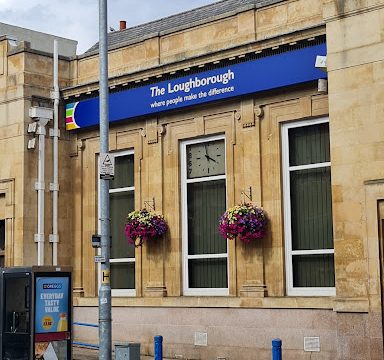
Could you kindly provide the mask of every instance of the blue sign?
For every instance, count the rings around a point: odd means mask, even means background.
[[[165,111],[258,92],[315,80],[326,77],[325,73],[315,67],[316,55],[326,55],[326,44],[321,44],[265,57],[191,75],[109,94],[109,121],[112,122]],[[67,130],[82,128],[99,124],[99,98],[93,98],[66,105],[66,126]]]
[[[36,277],[36,289],[35,296],[36,300],[35,309],[35,333],[42,333],[63,332],[68,331],[68,322],[69,310],[68,306],[69,302],[69,277]]]

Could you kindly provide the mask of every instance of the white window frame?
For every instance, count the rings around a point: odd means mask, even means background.
[[[286,268],[286,287],[288,296],[336,296],[336,287],[293,287],[293,271],[292,256],[297,255],[333,254],[334,254],[334,249],[299,250],[293,251],[292,248],[291,210],[290,187],[290,171],[327,167],[331,167],[331,162],[327,162],[314,164],[310,164],[299,166],[289,166],[289,129],[314,125],[324,123],[329,123],[329,117],[324,117],[311,120],[305,120],[284,124],[283,124],[281,129],[282,137],[282,163],[283,183],[284,205],[284,220],[285,242]]]
[[[227,190],[226,172],[227,174],[227,157],[225,153],[225,174],[207,177],[188,179],[187,174],[187,156],[186,149],[188,145],[213,141],[218,140],[224,140],[224,148],[226,154],[226,141],[224,135],[217,135],[208,137],[190,140],[186,140],[182,142],[180,147],[181,165],[181,181],[182,225],[182,235],[183,279],[183,295],[188,296],[229,296],[229,267],[228,244],[228,239],[227,242],[227,252],[219,254],[210,254],[188,255],[188,223],[187,190],[187,184],[191,183],[204,182],[225,179],[225,187]],[[210,258],[227,258],[227,288],[190,288],[189,285],[188,264],[188,260],[193,259],[207,259]],[[227,201],[227,193],[226,195],[226,203]]]
[[[111,289],[111,296],[116,297],[136,297],[136,288],[134,289]],[[98,215],[99,213],[98,220],[98,232],[100,235],[101,229],[101,225],[100,216],[101,212],[100,205],[100,176],[98,176]],[[135,257],[133,258],[124,258],[110,259],[110,264],[117,263],[136,263]],[[126,192],[130,192],[135,191],[135,186],[130,187],[125,187],[121,188],[109,189],[109,194],[113,193]],[[135,155],[133,150],[126,150],[114,153],[113,152],[114,158],[119,157],[131,155]],[[100,289],[101,281],[101,265],[102,264],[98,263],[98,286]],[[101,255],[101,249],[98,249],[98,255]],[[136,268],[135,270],[135,278],[136,276]],[[97,159],[99,161],[99,155]],[[136,280],[135,282],[135,288],[136,286]]]

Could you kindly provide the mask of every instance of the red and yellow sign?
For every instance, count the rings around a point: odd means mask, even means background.
[[[42,324],[41,324],[43,329],[46,330],[50,330],[52,328],[54,321],[52,316],[46,315],[42,318]]]

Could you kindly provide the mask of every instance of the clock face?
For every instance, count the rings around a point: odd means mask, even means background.
[[[225,174],[225,145],[224,140],[213,140],[215,141],[204,142],[188,145],[186,146],[187,162],[187,173],[188,179],[195,178],[212,176]]]

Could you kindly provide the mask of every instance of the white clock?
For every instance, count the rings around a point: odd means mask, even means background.
[[[187,159],[187,173],[188,179],[221,175],[225,175],[225,144],[224,140],[216,140],[212,141],[202,142],[199,143],[188,145],[186,149]]]

